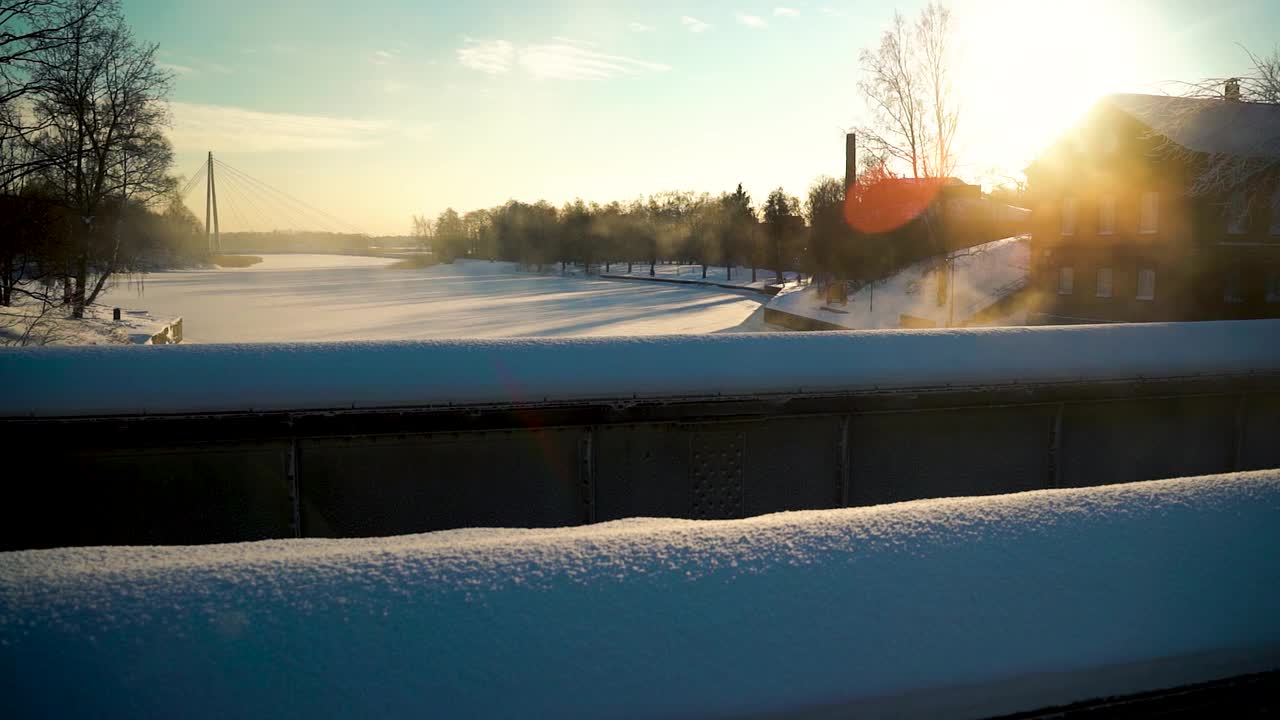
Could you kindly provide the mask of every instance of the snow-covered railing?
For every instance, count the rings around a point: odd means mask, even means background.
[[[1186,377],[1280,371],[1280,320],[1164,324],[743,335],[345,343],[176,346],[156,348],[105,347],[39,348],[0,351],[0,374],[8,386],[0,398],[0,417],[36,417],[493,404],[606,399],[747,396],[840,392],[882,388],[919,388]]]
[[[788,513],[735,521],[632,520],[561,530],[468,530],[385,539],[280,541],[194,548],[102,548],[0,553],[0,651],[6,706],[14,717],[628,717],[985,717],[1280,668],[1280,471],[994,497],[924,501],[872,508]]]

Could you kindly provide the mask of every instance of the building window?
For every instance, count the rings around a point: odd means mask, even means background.
[[[1154,300],[1155,294],[1155,285],[1156,275],[1154,269],[1145,268],[1138,271],[1138,277],[1136,299],[1141,300]]]
[[[1097,275],[1096,296],[1102,298],[1108,298],[1112,297],[1113,280],[1113,272],[1112,268],[1098,268]]]
[[[1243,298],[1241,287],[1241,271],[1237,268],[1228,271],[1225,277],[1223,298],[1226,303],[1234,304],[1243,303]]]
[[[1059,274],[1058,295],[1071,295],[1073,291],[1074,280],[1072,267],[1060,267]]]
[[[1280,303],[1280,272],[1272,272],[1268,274],[1266,284],[1266,293],[1265,298],[1267,303]]]
[[[1115,217],[1115,199],[1113,195],[1107,194],[1099,196],[1098,205],[1099,216],[1098,219],[1098,234],[1103,235],[1110,235],[1114,233]]]
[[[1238,190],[1230,196],[1227,207],[1227,232],[1232,235],[1242,235],[1247,232],[1249,223],[1249,213],[1248,200],[1244,191]]]
[[[1061,212],[1061,234],[1065,236],[1075,235],[1076,221],[1077,202],[1075,198],[1070,197],[1062,199]]]
[[[1158,193],[1149,191],[1142,194],[1139,222],[1139,233],[1152,234],[1157,232],[1158,228],[1158,215],[1159,197]]]

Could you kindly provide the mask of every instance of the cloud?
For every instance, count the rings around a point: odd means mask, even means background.
[[[628,24],[629,31],[641,33],[646,32],[651,32],[655,30],[653,26],[644,24],[639,22],[632,22]]]
[[[789,7],[776,7],[773,12],[774,15],[778,17],[796,17],[800,15],[799,10]]]
[[[767,24],[763,19],[758,16],[752,15],[746,15],[740,14],[735,17],[739,23],[746,26],[758,29],[763,29],[767,28]]]
[[[505,74],[517,67],[533,77],[541,79],[604,79],[670,70],[669,65],[595,51],[589,44],[578,43],[562,38],[555,38],[549,43],[527,45],[518,48],[506,40],[482,41],[466,39],[467,45],[458,50],[460,64],[471,69],[494,75]]]
[[[516,58],[515,48],[511,43],[502,40],[492,41],[475,41],[467,39],[468,45],[459,49],[457,54],[459,62],[465,67],[492,75],[503,74],[509,72]]]
[[[712,27],[707,23],[695,18],[687,15],[680,18],[681,25],[687,28],[690,32],[697,33],[701,33]]]
[[[648,72],[659,72],[669,70],[670,66],[621,56],[605,54],[584,48],[561,43],[528,46],[519,51],[519,64],[534,77],[552,79],[606,79],[623,75],[636,75]]]
[[[390,64],[395,58],[398,52],[380,49],[373,52],[371,62],[376,65],[383,66]]]
[[[382,121],[282,113],[272,113],[233,107],[177,102],[170,102],[170,108],[173,120],[170,136],[176,149],[190,151],[217,150],[241,152],[295,152],[360,148],[381,144],[386,134],[393,129],[392,124]]]
[[[191,74],[196,71],[191,67],[184,65],[174,63],[160,62],[155,65],[160,68],[168,71],[177,75],[186,75]]]

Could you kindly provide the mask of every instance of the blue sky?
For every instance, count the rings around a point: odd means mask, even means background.
[[[226,0],[212,3],[165,0],[124,0],[125,12],[140,38],[161,44],[162,60],[175,72],[173,136],[181,175],[192,173],[209,149],[227,162],[373,233],[406,233],[411,214],[490,206],[507,200],[625,199],[666,188],[721,192],[741,182],[758,198],[779,185],[799,195],[817,175],[842,173],[843,129],[864,120],[856,89],[858,49],[874,44],[896,8],[914,16],[920,2],[548,2],[471,2]],[[957,0],[952,5],[962,57],[957,66],[957,87],[963,97],[960,175],[978,181],[993,167],[1017,171],[1099,95],[1117,91],[1160,91],[1165,81],[1240,73],[1246,59],[1235,43],[1270,52],[1280,23],[1280,2],[1167,0],[1054,3],[1013,0]],[[249,223],[248,201],[229,195],[223,225],[235,230],[237,209]]]

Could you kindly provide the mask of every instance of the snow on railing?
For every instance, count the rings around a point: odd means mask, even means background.
[[[787,513],[737,521],[628,520],[579,528],[544,530],[467,530],[384,539],[279,541],[203,547],[96,548],[0,553],[0,666],[5,667],[5,703],[14,717],[628,717],[987,717],[1276,669],[1280,659],[1280,471],[994,497],[922,501],[871,508]]]
[[[0,416],[60,416],[531,403],[557,401],[805,394],[892,388],[920,388],[1160,378],[1280,371],[1280,320],[1129,325],[646,337],[188,346],[35,348],[0,351],[0,375],[7,383],[0,400]]]

